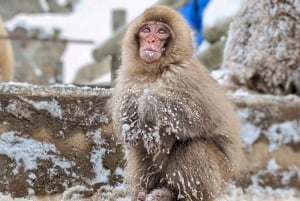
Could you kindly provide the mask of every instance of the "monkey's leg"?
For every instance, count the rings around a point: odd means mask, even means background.
[[[137,147],[132,147],[128,152],[127,164],[126,168],[127,172],[127,178],[129,185],[130,185],[133,197],[132,201],[142,200],[142,194],[143,192],[148,193],[153,189],[154,189],[159,182],[162,177],[159,166],[158,165],[153,163],[152,158],[152,156],[147,154],[146,148],[142,148],[142,145],[138,145]]]
[[[184,142],[178,142],[174,144],[174,148],[171,153],[168,167],[166,169],[166,179],[170,189],[175,189],[177,200],[184,201],[209,201],[214,200],[220,194],[225,183],[225,179],[230,173],[229,162],[225,154],[220,151],[214,143],[199,139],[192,139]]]
[[[142,191],[138,193],[137,197],[137,201],[145,201],[146,199],[146,193],[143,191]]]

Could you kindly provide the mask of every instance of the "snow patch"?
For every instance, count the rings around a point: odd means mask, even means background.
[[[52,116],[57,118],[62,119],[62,116],[63,112],[59,104],[56,100],[53,99],[52,101],[42,101],[34,102],[34,101],[23,98],[22,99],[22,100],[30,104],[35,108],[39,110],[45,110],[49,112]]]
[[[77,186],[74,186],[64,191],[63,196],[62,194],[62,199],[60,200],[64,201],[81,200],[83,198],[82,194],[87,191],[91,191],[92,189],[87,188],[89,187],[79,185],[75,185]]]
[[[239,110],[237,114],[241,121],[241,130],[242,140],[245,148],[250,149],[252,144],[262,135],[268,139],[269,145],[269,152],[272,152],[280,148],[280,146],[285,145],[289,143],[295,143],[300,142],[300,121],[294,120],[296,121],[288,121],[280,123],[275,123],[271,124],[268,128],[263,128],[255,124],[260,125],[260,122],[265,118],[265,114],[255,110],[249,108],[245,108]],[[250,120],[253,123],[249,123]]]
[[[228,71],[225,69],[217,69],[219,70],[214,70],[210,72],[211,76],[221,85],[227,84],[226,83],[228,79]]]
[[[265,135],[269,141],[270,144],[269,149],[270,152],[277,150],[280,146],[290,143],[295,143],[300,142],[300,122],[298,121],[293,121],[289,122],[285,122],[271,125],[265,133]]]
[[[118,175],[123,176],[121,177],[125,178],[126,174],[124,169],[123,168],[117,167],[115,171],[115,174]]]
[[[95,172],[95,177],[91,182],[92,184],[101,183],[107,183],[108,181],[108,177],[110,174],[110,170],[105,169],[102,164],[103,164],[103,162],[102,158],[106,151],[106,150],[103,145],[105,144],[105,142],[101,137],[101,131],[99,130],[98,130],[91,132],[89,135],[92,137],[95,144],[92,151],[91,152],[90,161],[93,166],[94,174]]]
[[[259,138],[261,131],[261,129],[252,124],[248,123],[244,123],[241,128],[241,132],[242,140],[244,148],[252,150],[251,149],[251,148],[254,142]]]
[[[53,144],[44,142],[37,141],[32,139],[18,136],[18,132],[10,131],[4,133],[0,135],[0,153],[7,156],[15,161],[16,165],[13,171],[15,175],[19,173],[19,168],[24,168],[25,171],[30,170],[37,169],[38,167],[39,160],[47,160],[52,162],[53,166],[57,166],[61,168],[68,174],[71,173],[67,170],[72,167],[75,163],[67,160],[58,156],[60,153]],[[30,178],[34,178],[34,175],[31,175]]]
[[[236,90],[233,95],[235,97],[249,96],[250,95],[249,91],[246,90],[242,88],[240,88]]]
[[[252,144],[258,139],[261,133],[261,128],[258,127],[253,124],[248,122],[248,118],[250,118],[252,113],[254,111],[248,108],[245,108],[243,109],[238,110],[237,114],[241,121],[241,132],[242,140],[244,148],[249,149],[251,149]],[[256,118],[260,119],[262,116],[260,118],[258,114],[255,118]]]
[[[277,188],[275,189],[269,186],[265,186],[265,187],[261,186],[261,177],[267,174],[271,174],[278,175],[278,173],[281,177],[281,183],[283,184],[287,184],[293,176],[298,176],[298,179],[300,179],[300,172],[299,168],[289,167],[288,170],[283,170],[277,163],[275,159],[272,159],[268,162],[266,170],[259,170],[257,174],[253,175],[251,178],[252,183],[247,189],[247,191],[250,191],[253,195],[261,197],[275,196],[279,198],[284,198],[293,196],[297,197],[299,196],[299,192],[295,189],[290,187],[291,188]]]
[[[267,165],[267,170],[270,172],[276,171],[280,169],[280,166],[277,164],[275,159],[273,158],[270,160],[269,161]]]

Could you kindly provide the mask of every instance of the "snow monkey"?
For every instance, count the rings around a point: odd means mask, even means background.
[[[12,81],[14,76],[14,57],[10,41],[7,39],[0,39],[0,82],[7,81]],[[0,36],[5,37],[3,36],[7,36],[7,33],[5,29],[4,24],[2,21],[1,16],[0,18]]]
[[[112,115],[112,120],[115,131],[124,141],[128,148],[126,169],[128,177],[128,183],[132,190],[133,201],[167,201],[178,200],[187,201],[214,200],[222,191],[225,185],[233,176],[238,168],[241,152],[241,146],[238,123],[234,109],[222,90],[210,76],[207,70],[193,56],[194,47],[191,30],[182,17],[173,9],[163,6],[155,6],[146,10],[130,24],[125,34],[122,45],[122,63],[118,73],[111,101]]]

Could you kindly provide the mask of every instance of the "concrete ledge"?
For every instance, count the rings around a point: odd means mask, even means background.
[[[115,186],[123,183],[124,151],[113,137],[109,118],[104,110],[104,106],[111,93],[110,89],[68,86],[39,86],[24,84],[11,83],[7,84],[0,84],[0,192],[9,193],[17,197],[21,197],[31,194],[39,195],[60,193],[75,185],[84,185],[91,189],[89,193],[93,194],[94,190],[104,185]],[[241,182],[246,187],[258,181],[258,185],[276,187],[289,187],[300,189],[299,175],[300,163],[300,97],[294,96],[286,96],[256,95],[235,93],[231,97],[237,107],[237,111],[242,123],[242,136],[244,144],[245,155],[244,168],[247,176],[243,177]]]

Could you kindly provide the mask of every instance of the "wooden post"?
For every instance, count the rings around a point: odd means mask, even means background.
[[[126,23],[126,11],[122,9],[116,9],[118,10],[113,10],[112,14],[113,18],[112,28],[114,32],[116,31]],[[119,47],[116,52],[112,55],[111,72],[111,86],[113,86],[113,83],[116,77],[116,71],[119,67],[121,63],[121,52]]]

